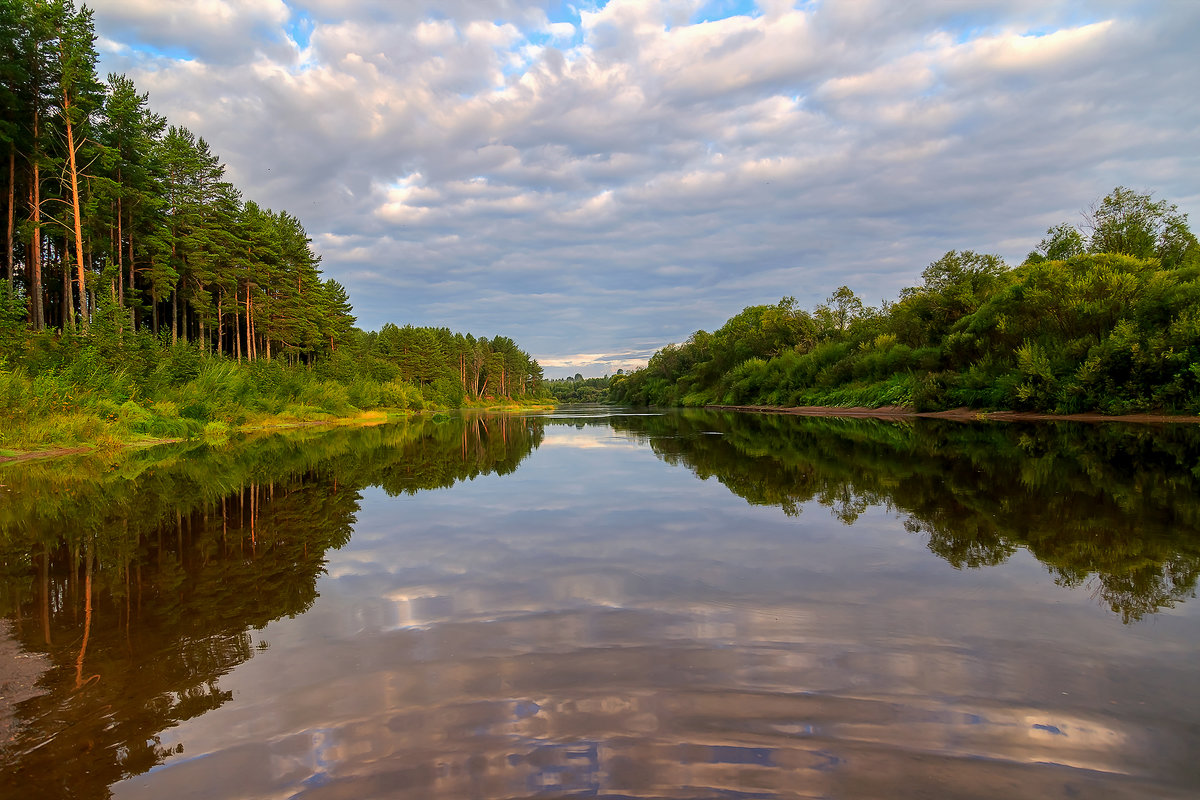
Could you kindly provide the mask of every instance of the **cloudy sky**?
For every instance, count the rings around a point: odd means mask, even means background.
[[[1081,211],[1119,184],[1156,193],[1200,221],[1200,94],[1197,88],[1200,2],[1002,0],[610,0],[439,0],[93,0],[101,73],[125,72],[150,96],[151,108],[208,139],[247,198],[301,218],[328,274],[347,286],[361,326],[372,330],[389,321],[512,337],[554,376],[630,368],[666,343],[717,327],[742,308],[791,295],[809,309],[845,283],[873,305],[918,282],[921,269],[951,248],[994,252],[1017,264],[1053,223],[1079,220]]]

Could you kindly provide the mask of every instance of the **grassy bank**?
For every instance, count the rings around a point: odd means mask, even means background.
[[[392,415],[457,408],[520,408],[552,402],[541,396],[482,398],[476,400],[398,378],[330,368],[334,365],[290,365],[280,361],[240,362],[181,343],[170,345],[150,340],[141,348],[124,347],[108,352],[94,341],[46,336],[30,342],[20,358],[0,367],[0,458],[32,452],[82,448],[111,448],[151,441],[220,438],[237,431],[304,424],[383,420]]]

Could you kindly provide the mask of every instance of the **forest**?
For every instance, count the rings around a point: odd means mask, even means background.
[[[345,287],[323,276],[309,238],[297,216],[256,205],[225,178],[225,167],[203,137],[156,114],[128,76],[111,74],[99,79],[92,12],[68,0],[0,0],[0,143],[5,238],[0,299],[0,448],[36,449],[66,443],[118,440],[132,436],[185,436],[218,431],[271,418],[308,419],[380,408],[403,409],[542,400],[540,366],[508,337],[479,338],[438,328],[386,325],[377,332],[359,331]]]
[[[607,401],[610,376],[606,375],[598,378],[584,378],[579,372],[575,376],[558,379],[550,379],[545,382],[545,388],[556,402],[569,404],[590,403],[602,403]],[[616,374],[623,374],[623,370],[618,370]]]
[[[898,299],[870,308],[846,285],[811,312],[798,308],[793,297],[775,304],[747,307],[714,332],[697,331],[687,342],[658,350],[645,368],[612,379],[608,393],[613,401],[637,405],[674,406],[732,405],[909,407],[924,412],[961,407],[1067,413],[1098,411],[1107,414],[1146,412],[1200,414],[1200,246],[1176,205],[1121,186],[1090,207],[1080,225],[1062,224],[1052,227],[1018,267],[1007,266],[999,256],[951,250],[922,271],[923,284],[903,290]]]

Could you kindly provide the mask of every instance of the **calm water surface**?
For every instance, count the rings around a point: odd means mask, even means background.
[[[524,416],[422,419],[373,428],[256,438],[223,449],[197,445],[123,455],[120,460],[28,463],[0,468],[0,793],[13,798],[637,798],[1196,797],[1200,792],[1200,609],[1194,597],[1200,561],[1200,432],[1190,427],[993,426],[686,413],[643,414],[587,408]]]

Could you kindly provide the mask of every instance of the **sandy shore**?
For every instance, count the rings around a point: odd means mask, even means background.
[[[1108,422],[1151,424],[1180,423],[1200,423],[1200,416],[1151,414],[1105,415],[1097,413],[1067,414],[1060,415],[1031,412],[1009,411],[984,411],[962,408],[936,412],[920,412],[901,406],[885,406],[876,408],[858,407],[832,407],[816,406],[782,407],[747,405],[741,406],[713,405],[706,408],[731,411],[809,416],[890,419],[922,418],[941,419],[965,422],[987,421],[998,422],[1033,421],[1073,421],[1093,423]]]

